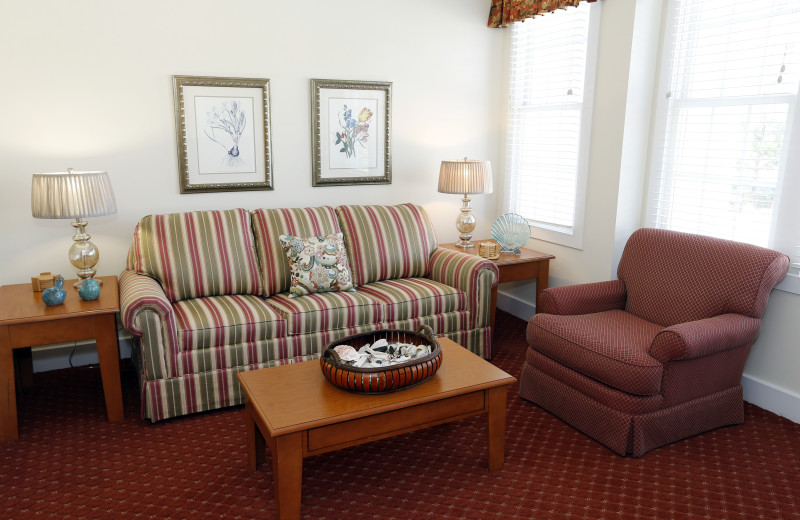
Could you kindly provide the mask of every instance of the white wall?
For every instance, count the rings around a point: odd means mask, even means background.
[[[590,159],[584,248],[579,250],[531,239],[527,247],[556,255],[550,266],[550,287],[605,280],[616,277],[616,267],[623,247],[633,230],[641,227],[648,166],[647,157],[648,137],[650,133],[653,97],[664,2],[649,0],[608,0],[602,2],[602,12]],[[749,356],[743,379],[746,400],[800,423],[800,340],[800,296],[774,289],[762,322],[761,333]],[[535,303],[535,283],[518,282],[501,286],[498,306],[526,319],[532,314]]]
[[[70,2],[46,1],[5,3],[4,26],[0,34],[0,186],[0,219],[5,223],[0,250],[0,284],[25,282],[43,270],[75,276],[66,256],[73,231],[69,221],[32,219],[29,208],[31,173],[74,169],[108,171],[117,197],[118,214],[90,219],[87,229],[101,253],[99,275],[117,274],[122,270],[134,225],[145,214],[204,209],[417,202],[430,211],[440,242],[456,241],[455,219],[461,202],[459,196],[439,194],[436,189],[440,161],[468,156],[498,162],[501,116],[497,101],[502,95],[502,31],[486,28],[489,8],[487,0],[319,1],[303,4],[273,0],[191,1],[147,1],[130,4],[92,0]],[[270,79],[274,191],[180,195],[179,189],[171,75],[203,75],[227,77],[265,77]],[[379,186],[311,187],[310,78],[393,81],[393,184]],[[496,215],[496,194],[472,197],[478,224],[475,237],[486,236]]]

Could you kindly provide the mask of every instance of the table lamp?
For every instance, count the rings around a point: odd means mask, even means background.
[[[470,248],[475,246],[470,240],[476,224],[475,218],[471,213],[469,194],[491,193],[493,189],[491,166],[490,161],[478,160],[469,160],[465,157],[463,161],[442,161],[439,176],[438,191],[442,193],[463,194],[461,211],[456,220],[456,224],[460,239],[455,245],[462,248]]]
[[[113,214],[117,212],[114,194],[106,171],[93,171],[77,172],[68,167],[67,172],[33,174],[31,197],[31,210],[34,218],[57,219],[76,219],[72,224],[75,230],[74,242],[69,251],[69,260],[76,269],[79,280],[73,285],[78,289],[86,279],[93,278],[96,273],[94,267],[99,259],[99,250],[90,240],[91,236],[84,231],[88,221],[83,218]],[[100,285],[102,280],[96,280]]]

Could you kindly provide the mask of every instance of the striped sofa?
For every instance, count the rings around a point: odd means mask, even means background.
[[[243,403],[243,397],[234,375],[238,372],[317,358],[325,344],[347,335],[384,328],[416,329],[422,324],[430,325],[438,336],[446,336],[487,359],[491,355],[490,294],[499,277],[494,263],[475,256],[439,248],[429,217],[422,207],[411,204],[393,206],[353,206],[277,209],[207,211],[146,216],[138,223],[120,283],[121,316],[124,325],[134,338],[133,359],[138,371],[142,400],[141,416],[154,421]],[[283,234],[305,237],[324,235],[343,232],[355,291],[318,293],[299,297],[289,296],[291,277],[286,257],[278,237]]]

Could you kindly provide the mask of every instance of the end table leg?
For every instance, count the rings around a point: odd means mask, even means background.
[[[283,520],[291,520],[300,519],[303,453],[301,431],[274,438],[270,446],[273,465],[274,495],[278,512],[278,519]]]
[[[119,354],[115,315],[109,315],[96,316],[94,320],[96,343],[108,418],[111,422],[124,420],[124,410],[122,398]]]
[[[5,394],[0,396],[0,441],[8,441],[18,439],[18,430],[16,400],[16,393],[14,367],[14,358],[8,326],[0,326],[0,392]]]
[[[539,305],[539,301],[541,292],[547,289],[549,285],[549,259],[539,262],[539,266],[538,275],[536,281],[536,294],[535,301],[536,307],[535,312],[540,312]]]
[[[489,471],[495,471],[503,468],[504,462],[505,434],[506,411],[507,395],[507,385],[488,389],[488,443],[489,447],[488,452],[488,463]]]
[[[265,451],[265,439],[253,420],[252,410],[252,406],[249,399],[245,398],[245,416],[247,436],[248,461],[251,471],[256,471],[259,465],[263,464],[266,460]]]
[[[29,388],[33,386],[33,374],[32,355],[31,348],[14,349],[15,371],[16,383],[18,390],[21,390]]]

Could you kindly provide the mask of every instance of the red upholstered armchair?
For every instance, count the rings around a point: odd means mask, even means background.
[[[640,456],[657,447],[722,426],[744,422],[741,377],[749,349],[759,333],[760,323],[771,289],[788,272],[788,256],[761,247],[709,237],[655,229],[639,229],[629,238],[618,268],[618,280],[546,289],[540,294],[539,311],[529,322],[527,330],[528,349],[520,383],[520,394],[621,455]]]

